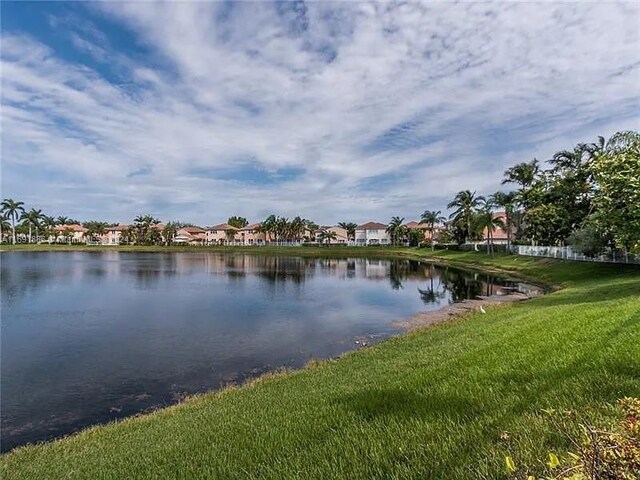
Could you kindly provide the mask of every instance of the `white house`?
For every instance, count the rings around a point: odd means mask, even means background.
[[[357,246],[378,245],[387,245],[391,243],[390,237],[386,231],[387,225],[377,222],[368,222],[358,226],[355,231],[355,243]]]

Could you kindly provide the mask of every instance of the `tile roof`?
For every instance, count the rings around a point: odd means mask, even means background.
[[[386,229],[387,225],[382,223],[376,222],[371,221],[358,226],[357,229],[361,230],[368,229]]]
[[[214,226],[208,227],[207,226],[207,230],[232,230],[230,229],[236,230],[239,228],[228,225],[230,224],[225,223],[221,224],[219,224]]]
[[[207,231],[199,227],[184,227],[181,229],[180,230],[190,234],[195,234],[204,233]]]
[[[70,230],[76,232],[86,232],[88,229],[78,224],[72,224],[70,225],[59,225],[54,227],[54,230],[60,232],[66,230]]]
[[[254,223],[246,226],[238,230],[241,230],[239,231],[253,230],[257,229],[262,224],[258,223]]]

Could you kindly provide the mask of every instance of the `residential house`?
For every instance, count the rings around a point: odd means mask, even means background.
[[[184,227],[177,230],[177,231],[173,239],[173,243],[184,245],[205,245],[206,241],[206,230],[199,227]]]
[[[329,244],[334,245],[345,245],[349,242],[347,230],[341,227],[337,226],[331,226],[327,227],[322,227],[317,231],[315,233],[315,241],[319,243],[322,242],[321,236],[321,232],[325,231],[332,232],[336,234],[336,238],[329,241]]]
[[[264,245],[267,240],[266,233],[259,231],[260,223],[254,223],[239,229],[238,230],[236,241],[243,245]]]
[[[206,243],[209,245],[232,245],[239,242],[239,236],[237,235],[238,229],[225,223],[209,227],[206,228]]]
[[[508,234],[506,226],[507,221],[506,216],[506,212],[493,212],[493,218],[501,220],[505,226],[504,228],[500,227],[496,228],[491,234],[492,240],[494,244],[506,244],[508,239]],[[485,228],[482,233],[484,239],[488,243],[488,230],[489,229]],[[511,229],[511,239],[514,239],[516,229],[512,224]]]
[[[127,225],[114,225],[106,228],[106,233],[101,236],[101,243],[104,245],[119,245],[121,242],[122,233],[130,227]]]
[[[377,222],[371,221],[358,226],[355,231],[355,244],[358,246],[381,245],[387,245],[391,243],[390,236],[386,231],[387,225]]]
[[[424,240],[430,243],[431,239],[431,232],[430,225],[425,223],[420,223],[416,221],[411,221],[403,225],[411,230],[422,230],[424,233]],[[441,229],[441,227],[437,226],[434,228],[434,232],[436,240]]]
[[[86,242],[85,235],[88,229],[78,224],[72,224],[70,225],[58,225],[53,228],[53,234],[49,238],[49,243],[82,243]]]

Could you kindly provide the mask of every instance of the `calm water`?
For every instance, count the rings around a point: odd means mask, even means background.
[[[397,332],[390,322],[478,294],[489,294],[505,283],[489,276],[431,266],[407,260],[331,259],[237,255],[205,252],[163,253],[108,252],[11,252],[1,254],[2,321],[1,326],[1,402],[2,450],[70,433],[88,425],[104,422],[177,401],[184,395],[215,389],[231,382],[238,382],[281,366],[300,367],[312,358],[335,356],[358,347],[355,341],[371,343]]]

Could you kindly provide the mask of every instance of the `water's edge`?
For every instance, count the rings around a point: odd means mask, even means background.
[[[539,295],[522,295],[515,294],[505,295],[498,299],[493,296],[459,302],[431,311],[423,312],[390,322],[392,326],[402,329],[397,333],[389,334],[378,337],[360,338],[355,339],[355,348],[346,351],[335,357],[327,357],[319,359],[313,359],[300,368],[277,367],[273,369],[266,365],[263,371],[238,372],[237,378],[242,379],[236,383],[230,382],[227,386],[185,396],[173,405],[153,407],[135,414],[121,417],[105,423],[98,423],[49,440],[21,445],[1,454],[5,455],[13,450],[34,445],[53,443],[110,425],[153,414],[168,409],[179,407],[203,396],[222,395],[229,389],[246,388],[271,378],[294,374],[309,368],[313,368],[324,362],[338,361],[345,356],[356,354],[363,348],[382,343],[388,340],[400,338],[409,332],[417,329],[436,326],[454,318],[461,319],[480,309],[480,306],[486,307],[526,300]],[[370,252],[370,254],[357,252],[339,252],[335,259],[341,258],[344,253],[357,258],[378,259],[412,260],[429,265],[448,266],[459,269],[496,275],[505,280],[519,281],[524,280],[528,284],[540,289],[540,295],[559,289],[559,287],[545,284],[536,279],[509,270],[463,261],[451,261],[447,259],[432,257],[426,258],[412,252]],[[245,251],[228,253],[246,254],[250,253],[271,256],[271,254],[259,250],[250,252]],[[314,255],[297,255],[289,251],[282,253],[292,257],[305,257]],[[25,250],[1,250],[2,253],[25,252]],[[329,254],[326,258],[334,258]]]

